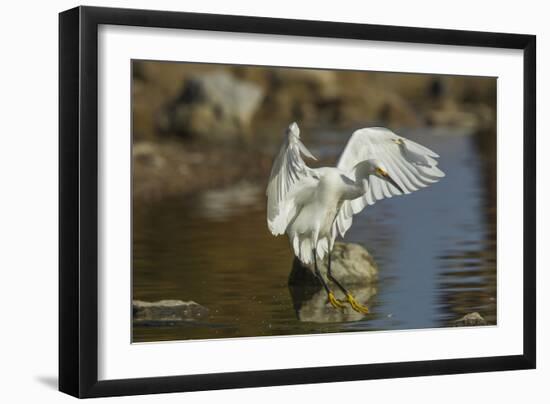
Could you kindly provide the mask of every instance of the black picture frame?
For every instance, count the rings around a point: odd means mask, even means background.
[[[528,35],[312,21],[160,11],[87,7],[78,7],[59,14],[59,258],[59,390],[80,398],[299,384],[494,371],[535,368],[536,362],[536,141],[535,135],[536,107],[536,36]],[[524,200],[523,335],[523,355],[490,357],[289,369],[213,374],[98,381],[98,75],[98,28],[101,24],[202,30],[380,41],[518,49],[523,50],[524,70],[523,110],[524,124]]]

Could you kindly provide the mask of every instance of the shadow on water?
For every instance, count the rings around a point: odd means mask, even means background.
[[[339,312],[327,306],[324,291],[308,286],[289,286],[287,280],[292,267],[293,257],[286,237],[273,237],[266,227],[264,183],[243,182],[225,189],[210,190],[190,196],[173,197],[147,204],[135,204],[133,211],[133,298],[150,301],[165,299],[194,300],[210,309],[208,321],[182,323],[165,327],[133,327],[133,342],[301,334],[349,331],[407,329],[445,326],[466,313],[477,311],[491,324],[496,324],[496,218],[495,161],[474,136],[437,132],[433,130],[416,130],[401,134],[426,145],[441,154],[440,165],[447,175],[441,183],[407,196],[381,201],[357,215],[345,241],[358,243],[366,247],[376,260],[380,271],[378,283],[353,289],[360,301],[367,302],[372,314],[366,316],[352,311]],[[334,162],[348,139],[349,133],[324,131],[305,139],[311,151],[326,162]]]

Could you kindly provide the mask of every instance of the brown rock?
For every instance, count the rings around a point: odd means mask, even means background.
[[[331,267],[334,277],[340,281],[345,285],[363,285],[377,281],[378,277],[378,269],[374,260],[368,251],[360,245],[351,243],[336,242],[331,253]],[[289,285],[321,286],[321,284],[314,274],[314,264],[306,265],[295,258],[289,280]],[[325,258],[322,262],[318,262],[319,268],[322,273],[326,273],[328,260]]]
[[[160,130],[186,137],[213,142],[225,142],[238,140],[250,133],[250,126],[252,118],[258,108],[263,97],[263,92],[260,87],[252,83],[237,79],[225,71],[194,75],[185,81],[183,88],[177,98],[160,112],[157,121]]]
[[[198,303],[191,301],[186,302],[179,300],[162,300],[154,302],[150,302],[135,300],[132,302],[133,314],[133,318],[134,322],[154,322],[169,322],[186,321],[202,319],[208,317],[208,309]]]
[[[474,326],[487,325],[487,323],[485,319],[477,312],[474,312],[467,314],[462,317],[454,322],[455,326]]]

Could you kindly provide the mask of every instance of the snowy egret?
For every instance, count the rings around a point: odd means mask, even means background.
[[[407,194],[434,183],[446,175],[437,166],[438,155],[426,147],[398,135],[386,128],[376,127],[359,129],[353,133],[335,167],[309,168],[301,156],[317,160],[300,140],[300,133],[297,123],[292,123],[286,131],[284,141],[272,167],[267,190],[267,219],[269,230],[276,236],[286,233],[295,254],[303,264],[314,263],[315,274],[325,288],[331,306],[342,309],[347,301],[355,312],[368,313],[368,308],[359,303],[351,293],[332,275],[330,254],[337,236],[343,237],[352,224],[352,216],[379,200],[397,195]],[[323,274],[344,293],[346,301],[337,299]],[[328,255],[328,262],[326,274],[321,273],[316,263]]]

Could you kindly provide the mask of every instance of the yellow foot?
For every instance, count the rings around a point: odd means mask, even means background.
[[[346,306],[340,300],[336,298],[333,292],[332,291],[328,293],[328,299],[331,305],[335,308],[343,308]]]
[[[360,313],[367,314],[369,313],[369,309],[365,306],[362,305],[357,302],[352,294],[348,293],[346,296],[347,300],[351,306],[354,310]]]

